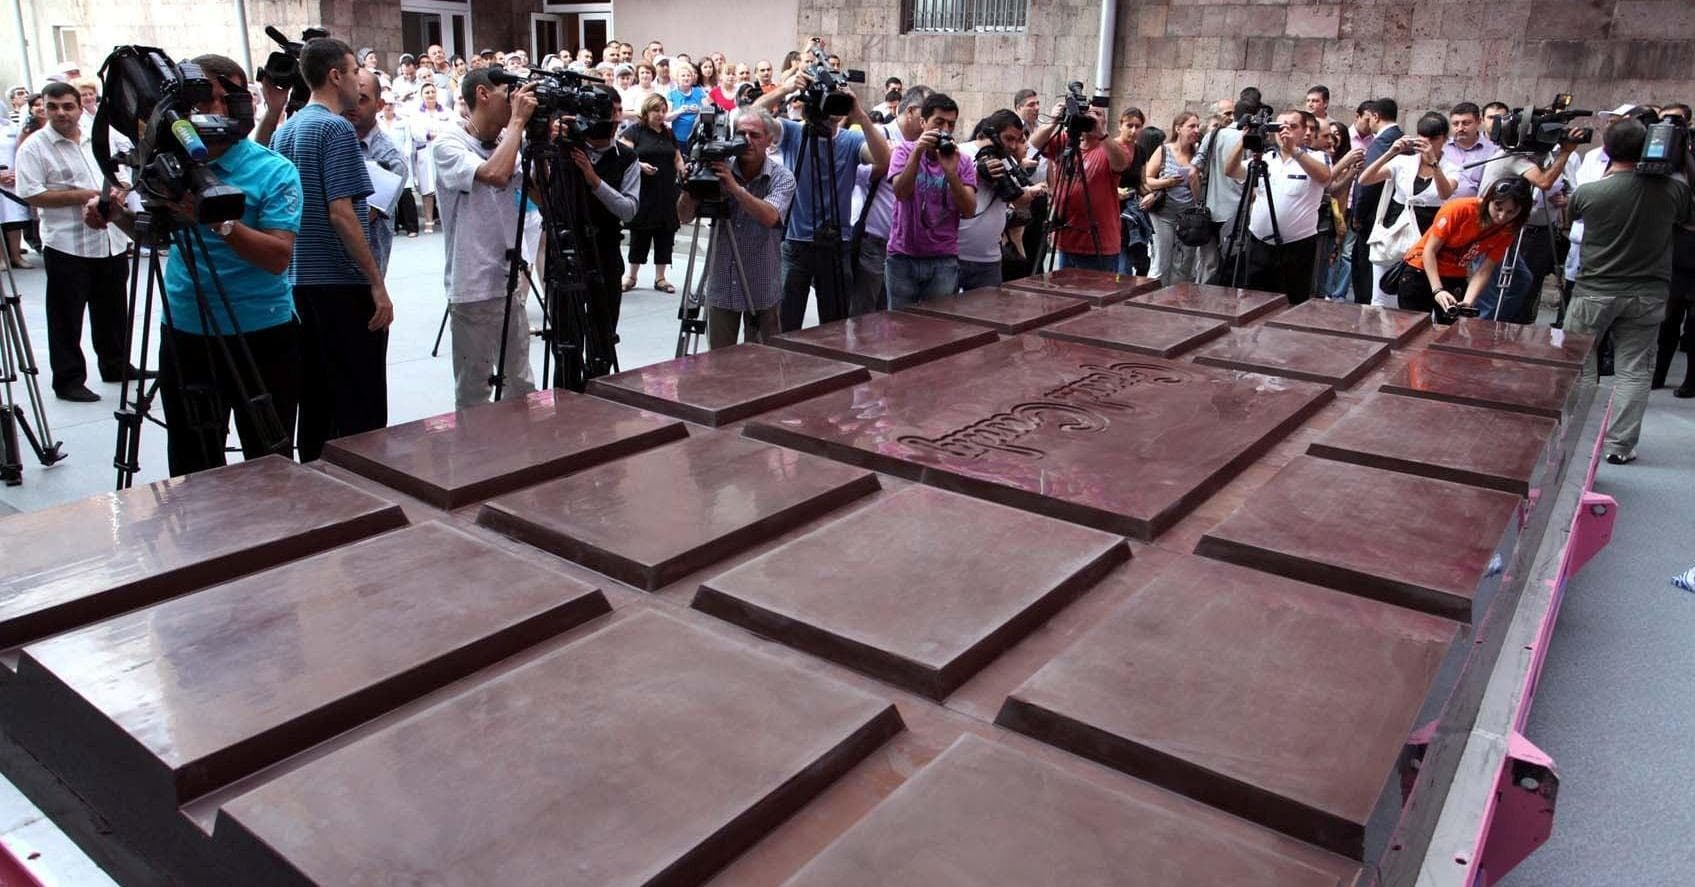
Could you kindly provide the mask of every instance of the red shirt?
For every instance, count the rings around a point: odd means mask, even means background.
[[[1482,200],[1477,197],[1452,199],[1442,207],[1430,227],[1406,255],[1405,262],[1424,272],[1424,252],[1430,237],[1440,238],[1442,245],[1437,254],[1439,276],[1445,278],[1466,278],[1471,264],[1478,256],[1489,256],[1498,264],[1504,257],[1517,232],[1515,227],[1505,225],[1484,227],[1482,217]]]
[[[1062,154],[1068,135],[1062,132],[1055,135],[1045,147],[1044,152],[1050,159],[1050,179],[1055,191],[1055,216],[1062,221],[1057,240],[1059,251],[1088,255],[1116,255],[1120,252],[1121,234],[1117,188],[1118,174],[1111,171],[1109,154],[1102,141],[1086,141],[1082,154],[1083,174],[1080,181],[1073,180],[1065,193],[1058,192]]]
[[[722,110],[727,112],[735,110],[735,103],[733,98],[725,94],[721,87],[714,86],[709,93],[709,99],[718,107]]]

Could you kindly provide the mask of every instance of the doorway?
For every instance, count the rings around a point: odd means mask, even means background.
[[[402,46],[404,52],[420,56],[432,45],[441,45],[447,56],[462,55],[468,57],[475,51],[471,46],[471,38],[468,3],[449,0],[402,0]]]

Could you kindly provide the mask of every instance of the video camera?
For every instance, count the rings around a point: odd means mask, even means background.
[[[256,75],[259,82],[268,83],[289,91],[286,107],[287,112],[292,115],[304,107],[310,99],[310,87],[300,74],[298,65],[305,42],[330,36],[329,31],[322,28],[305,28],[299,41],[291,41],[284,33],[274,26],[266,25],[265,33],[282,48],[272,52]]]
[[[1572,95],[1558,94],[1547,108],[1516,108],[1494,120],[1489,135],[1490,139],[1504,151],[1543,153],[1559,148],[1562,143],[1583,144],[1593,141],[1594,129],[1586,127],[1579,130],[1576,138],[1568,138],[1568,125],[1571,121],[1593,115],[1591,110],[1571,109]]]
[[[1283,130],[1284,124],[1275,120],[1275,109],[1269,105],[1261,104],[1256,112],[1244,119],[1236,121],[1236,126],[1243,133],[1242,140],[1244,152],[1256,154],[1264,152],[1268,137],[1274,137]]]
[[[683,188],[698,204],[697,215],[704,218],[721,218],[727,214],[728,202],[721,179],[710,165],[716,162],[740,159],[750,146],[745,137],[720,132],[716,109],[701,111],[695,128],[686,147],[685,157],[686,165]]]
[[[807,50],[813,60],[806,70],[813,83],[800,93],[805,105],[807,119],[816,121],[829,117],[844,117],[852,111],[856,99],[849,89],[849,83],[866,83],[866,76],[863,70],[850,69],[844,73],[839,73],[830,68],[820,40],[814,37]]]
[[[1649,175],[1667,176],[1679,172],[1691,158],[1688,122],[1680,115],[1662,116],[1649,109],[1643,109],[1635,115],[1647,128],[1647,136],[1640,159],[1635,168],[1637,172]]]
[[[527,77],[512,73],[502,68],[490,67],[489,72],[490,81],[496,85],[522,86],[533,82],[537,108],[529,123],[527,136],[534,144],[548,141],[552,121],[558,116],[572,116],[572,126],[563,134],[567,143],[577,143],[587,139],[609,139],[617,132],[613,109],[617,96],[615,91],[598,78],[566,70],[551,71],[538,68],[530,69]]]
[[[1061,120],[1062,127],[1074,144],[1084,135],[1094,132],[1097,124],[1096,118],[1087,111],[1089,107],[1108,108],[1110,103],[1109,94],[1104,90],[1098,90],[1093,98],[1085,97],[1083,82],[1074,80],[1068,84],[1065,105]]]
[[[117,48],[104,62],[99,72],[104,85],[92,136],[92,150],[97,164],[108,181],[118,181],[118,160],[132,169],[131,184],[149,213],[169,212],[168,206],[191,196],[195,217],[184,221],[208,225],[241,218],[245,207],[244,192],[222,183],[208,168],[209,152],[204,141],[229,144],[244,139],[254,125],[251,95],[238,84],[224,81],[225,102],[233,116],[226,117],[196,113],[196,106],[213,98],[213,84],[198,64],[174,62],[159,48],[132,45]],[[133,150],[116,159],[111,155],[109,127],[135,140]]]

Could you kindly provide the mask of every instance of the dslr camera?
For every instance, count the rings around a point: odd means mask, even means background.
[[[299,72],[298,64],[305,42],[330,36],[330,31],[322,28],[307,28],[303,30],[300,41],[292,41],[275,26],[267,25],[265,29],[266,34],[281,47],[279,51],[273,51],[257,74],[257,79],[262,83],[268,83],[289,91],[286,109],[291,115],[303,108],[310,98],[310,89]]]
[[[800,93],[805,103],[805,115],[808,120],[817,121],[830,117],[844,117],[852,110],[855,100],[848,84],[867,82],[864,70],[851,69],[841,74],[830,68],[820,40],[813,38],[807,50],[812,60],[806,70],[813,83]]]
[[[133,187],[148,214],[170,216],[170,206],[191,197],[195,215],[181,222],[213,224],[241,218],[245,207],[244,192],[221,182],[207,165],[210,161],[206,140],[229,145],[246,137],[255,124],[251,95],[239,85],[224,81],[225,102],[232,114],[228,117],[197,113],[197,106],[213,97],[213,84],[199,65],[175,62],[159,48],[132,45],[117,48],[99,69],[103,87],[92,138],[92,152],[106,180],[116,182],[118,161],[130,167]],[[135,137],[133,150],[117,158],[111,155],[109,128]]]
[[[1104,90],[1098,90],[1092,98],[1085,96],[1083,84],[1080,80],[1068,83],[1061,126],[1074,144],[1084,135],[1094,132],[1097,124],[1096,118],[1087,111],[1089,107],[1108,108],[1110,103],[1109,94]]]
[[[1685,164],[1691,159],[1688,123],[1679,115],[1663,117],[1649,109],[1642,109],[1635,115],[1647,126],[1647,137],[1636,171],[1648,175],[1668,176],[1682,171]]]
[[[1236,122],[1237,128],[1243,133],[1242,140],[1244,152],[1250,152],[1256,155],[1265,151],[1268,139],[1273,138],[1283,130],[1283,124],[1275,120],[1275,112],[1272,106],[1261,104],[1256,112],[1246,118]]]
[[[1033,186],[1031,178],[1018,158],[1011,157],[996,137],[991,136],[990,144],[980,149],[975,158],[977,180],[980,186],[986,182],[994,194],[1004,202],[1011,203],[1021,198],[1025,189]],[[997,159],[1002,162],[1003,175],[994,176],[988,168],[988,161]]]
[[[561,116],[573,117],[571,125],[562,134],[566,144],[579,144],[588,139],[608,139],[616,133],[616,120],[612,117],[616,93],[600,79],[567,70],[550,71],[531,67],[527,77],[515,74],[503,68],[491,67],[489,71],[490,81],[496,85],[522,86],[533,83],[537,108],[527,127],[526,137],[534,144],[543,144],[549,140],[552,121]]]
[[[698,202],[697,214],[704,218],[722,218],[727,214],[728,202],[721,179],[710,164],[742,158],[750,146],[746,138],[739,135],[728,137],[720,133],[716,110],[702,110],[690,138],[685,155],[686,168],[683,183],[684,190]]]
[[[1559,148],[1563,143],[1584,144],[1593,140],[1594,130],[1588,127],[1580,129],[1575,138],[1568,137],[1569,122],[1592,115],[1593,111],[1571,108],[1572,94],[1558,94],[1547,108],[1516,108],[1494,120],[1489,136],[1503,151],[1545,153]]]

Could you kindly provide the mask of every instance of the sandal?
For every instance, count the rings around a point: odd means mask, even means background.
[[[636,279],[631,277],[625,277],[621,282],[621,292],[627,292],[633,289],[636,285]]]
[[[657,280],[654,285],[654,289],[667,293],[675,293],[676,291],[675,286],[664,280]]]

